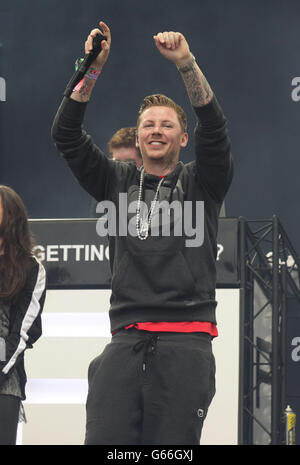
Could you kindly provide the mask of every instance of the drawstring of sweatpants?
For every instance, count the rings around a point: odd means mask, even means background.
[[[155,353],[156,349],[157,340],[159,339],[159,336],[151,334],[149,334],[144,338],[136,343],[133,347],[134,352],[138,352],[144,348],[143,359],[142,369],[144,373],[146,370],[146,364],[147,356],[149,352],[153,354]]]

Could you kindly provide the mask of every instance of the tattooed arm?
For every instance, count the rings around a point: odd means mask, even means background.
[[[100,33],[104,34],[107,38],[107,41],[103,40],[101,44],[101,51],[97,57],[92,64],[87,74],[93,70],[93,78],[89,78],[88,76],[85,76],[80,84],[75,89],[71,95],[71,99],[75,100],[79,102],[85,102],[89,101],[91,94],[96,82],[97,75],[101,73],[103,67],[108,57],[110,51],[111,41],[111,34],[109,28],[104,22],[100,21],[99,25],[101,26],[102,30],[98,29],[93,29],[90,33],[85,43],[85,53],[88,54],[92,49],[93,38]]]
[[[213,93],[205,77],[196,62],[194,57],[190,51],[187,41],[181,33],[171,31],[169,32],[158,33],[154,38],[156,46],[162,55],[174,63],[180,72],[184,81],[191,104],[195,107],[203,106],[209,103],[213,97]]]
[[[181,33],[171,31],[159,33],[154,36],[155,45],[163,56],[175,64],[181,74],[191,103],[194,109],[198,120],[195,131],[195,151],[196,157],[195,164],[188,164],[189,167],[196,168],[196,177],[197,181],[205,191],[209,194],[210,198],[221,204],[232,180],[233,170],[230,141],[227,129],[227,122],[222,110],[211,88],[202,72],[198,66],[186,40]]]
[[[184,65],[177,68],[181,74],[187,90],[191,104],[195,107],[203,106],[207,104],[212,100],[213,94],[211,88],[202,72],[196,62],[194,56]]]

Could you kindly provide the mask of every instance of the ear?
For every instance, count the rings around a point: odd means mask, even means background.
[[[138,148],[139,148],[139,144],[138,133],[136,132],[135,146]]]
[[[181,147],[186,147],[188,143],[188,134],[189,133],[185,132],[182,134],[181,145],[180,143]]]

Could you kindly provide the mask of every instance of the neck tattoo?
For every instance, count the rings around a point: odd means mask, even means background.
[[[164,178],[161,179],[158,184],[153,201],[151,203],[151,207],[149,212],[146,218],[141,219],[141,204],[142,194],[144,175],[144,168],[141,169],[140,179],[138,199],[137,205],[136,216],[136,227],[137,237],[141,240],[147,240],[149,233],[149,229],[151,225],[151,222],[153,214],[157,201],[160,187],[164,180]]]

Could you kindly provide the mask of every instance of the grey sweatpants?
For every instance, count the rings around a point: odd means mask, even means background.
[[[199,445],[202,427],[208,408],[215,393],[215,362],[212,350],[210,334],[202,333],[194,333],[150,332],[131,329],[117,332],[101,354],[90,363],[88,374],[89,388],[86,409],[87,416],[85,444],[117,445]]]

